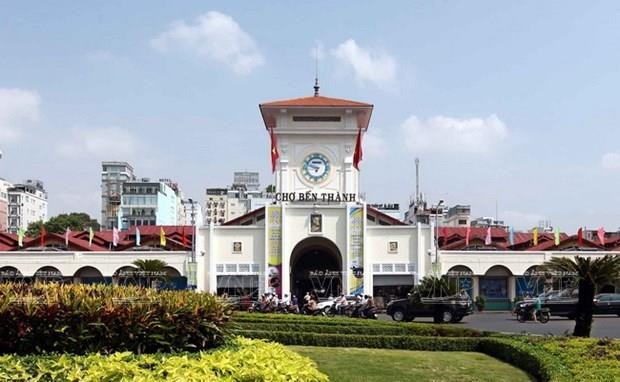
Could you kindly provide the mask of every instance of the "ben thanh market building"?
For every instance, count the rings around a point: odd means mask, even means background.
[[[310,290],[323,297],[340,294],[370,294],[385,300],[404,295],[424,276],[436,272],[453,277],[474,296],[487,296],[487,309],[507,309],[515,296],[535,292],[544,285],[535,271],[537,266],[556,256],[602,256],[608,253],[620,253],[620,239],[601,242],[563,235],[558,244],[552,234],[542,234],[534,246],[529,234],[519,234],[509,244],[507,232],[500,229],[471,229],[466,236],[465,228],[438,229],[426,224],[408,225],[369,206],[360,193],[359,182],[364,134],[370,127],[373,104],[321,96],[317,85],[314,96],[261,103],[259,107],[264,124],[262,133],[270,135],[270,152],[276,183],[276,191],[273,203],[218,226],[196,227],[140,227],[141,245],[136,245],[136,226],[120,233],[114,244],[111,231],[95,232],[92,238],[87,231],[21,239],[14,234],[0,233],[0,281],[27,281],[38,279],[77,282],[131,283],[132,262],[138,259],[161,259],[167,263],[168,285],[175,288],[192,288],[231,296],[247,294],[255,296],[266,291],[301,295]],[[440,248],[435,248],[435,231]],[[615,290],[617,286],[609,285],[606,290]]]

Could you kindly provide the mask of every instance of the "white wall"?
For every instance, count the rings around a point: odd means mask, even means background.
[[[103,276],[112,276],[116,270],[124,266],[130,266],[133,261],[140,259],[157,259],[165,261],[170,267],[174,268],[182,275],[186,275],[185,262],[189,252],[137,252],[133,251],[121,252],[44,252],[13,251],[9,252],[0,252],[0,267],[11,266],[17,268],[24,277],[33,276],[36,271],[45,266],[52,266],[58,269],[63,276],[73,276],[77,270],[85,266],[90,266],[99,270]]]

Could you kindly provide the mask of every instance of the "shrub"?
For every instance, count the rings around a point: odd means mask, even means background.
[[[515,339],[501,338],[482,338],[479,343],[478,351],[492,356],[515,366],[527,372],[535,377],[539,381],[572,381],[571,375],[566,366],[559,359],[532,345]]]
[[[329,334],[298,332],[274,331],[244,330],[233,330],[236,334],[251,338],[266,339],[288,345],[317,346],[330,347],[350,347],[396,349],[438,351],[476,351],[479,339],[475,338],[450,338],[428,337],[401,335],[372,335],[350,334]]]
[[[235,313],[232,320],[235,325],[244,329],[269,330],[298,330],[316,332],[365,334],[382,334],[391,335],[400,334],[424,336],[453,337],[478,337],[482,335],[479,331],[452,325],[440,325],[421,323],[401,323],[386,321],[365,320],[335,317],[317,317],[298,315],[258,314],[243,314]]]
[[[236,338],[226,346],[211,352],[172,354],[134,355],[128,352],[107,355],[93,354],[85,356],[72,355],[16,356],[10,355],[0,356],[0,380],[21,381],[37,380],[42,381],[134,381],[138,382],[177,381],[270,381],[323,382],[328,380],[327,376],[317,371],[316,366],[312,361],[277,344],[241,338]]]
[[[118,287],[102,285],[14,284],[0,284],[0,352],[24,354],[48,352],[69,352],[73,353],[129,351],[140,353],[198,350],[214,347],[222,343],[224,338],[223,328],[228,319],[224,302],[212,295],[187,291],[163,291],[134,287]]]

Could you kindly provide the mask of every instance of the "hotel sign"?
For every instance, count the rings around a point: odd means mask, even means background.
[[[281,192],[275,193],[275,201],[293,202],[297,201],[302,202],[356,202],[356,193],[342,193],[338,192],[328,193],[318,193],[309,191],[307,192],[297,192],[283,193]]]

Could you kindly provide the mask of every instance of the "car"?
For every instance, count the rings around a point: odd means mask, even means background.
[[[443,297],[421,298],[414,294],[405,299],[399,299],[390,301],[386,308],[386,313],[391,316],[394,321],[410,321],[418,317],[433,317],[435,323],[449,322],[453,323],[461,321],[466,316],[473,313],[473,302],[468,298],[464,298],[458,295]]]
[[[595,295],[593,302],[594,306],[593,310],[594,314],[614,314],[620,317],[620,294],[604,293],[606,294],[601,294]]]
[[[574,318],[578,299],[578,289],[575,288],[571,289],[566,289],[556,293],[549,293],[541,299],[543,309],[544,308],[548,308],[552,316],[567,317],[571,319]]]

